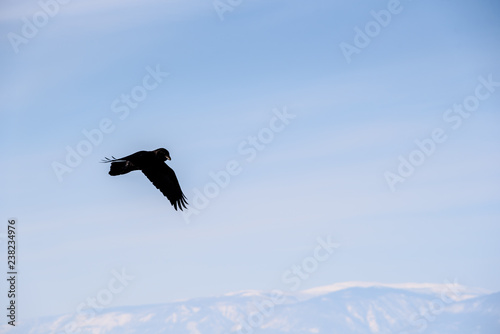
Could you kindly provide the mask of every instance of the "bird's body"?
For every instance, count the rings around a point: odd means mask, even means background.
[[[135,170],[141,170],[146,177],[152,182],[154,186],[160,190],[167,198],[176,210],[186,208],[187,201],[181,189],[180,185],[174,172],[169,166],[165,164],[165,160],[171,160],[169,153],[166,149],[162,148],[152,151],[140,151],[125,157],[117,159],[112,159],[106,158],[102,161],[111,163],[109,174],[113,176],[126,174]]]

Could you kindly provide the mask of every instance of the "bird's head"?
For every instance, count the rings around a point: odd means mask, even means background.
[[[163,161],[170,160],[171,160],[171,158],[169,152],[169,151],[164,148],[160,148],[160,149],[155,150],[155,153],[157,157]]]

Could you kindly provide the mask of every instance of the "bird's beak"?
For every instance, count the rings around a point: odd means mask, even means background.
[[[166,157],[167,160],[171,160],[171,157],[169,156]]]

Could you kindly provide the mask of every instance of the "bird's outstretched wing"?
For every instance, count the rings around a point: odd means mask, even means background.
[[[141,169],[146,176],[153,184],[156,188],[160,190],[167,198],[175,209],[176,211],[178,208],[182,211],[184,207],[185,209],[187,204],[186,198],[182,191],[179,183],[174,171],[167,165],[163,163],[157,163],[149,167]]]

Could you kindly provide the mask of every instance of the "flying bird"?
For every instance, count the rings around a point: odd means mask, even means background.
[[[152,182],[155,187],[161,191],[163,195],[167,197],[173,207],[177,210],[178,208],[182,211],[186,206],[187,202],[174,171],[164,162],[171,159],[169,152],[165,148],[160,148],[153,151],[140,151],[125,157],[117,159],[112,156],[112,160],[106,157],[101,161],[104,163],[111,163],[109,175],[113,176],[125,174],[135,170],[141,170],[146,177]]]

